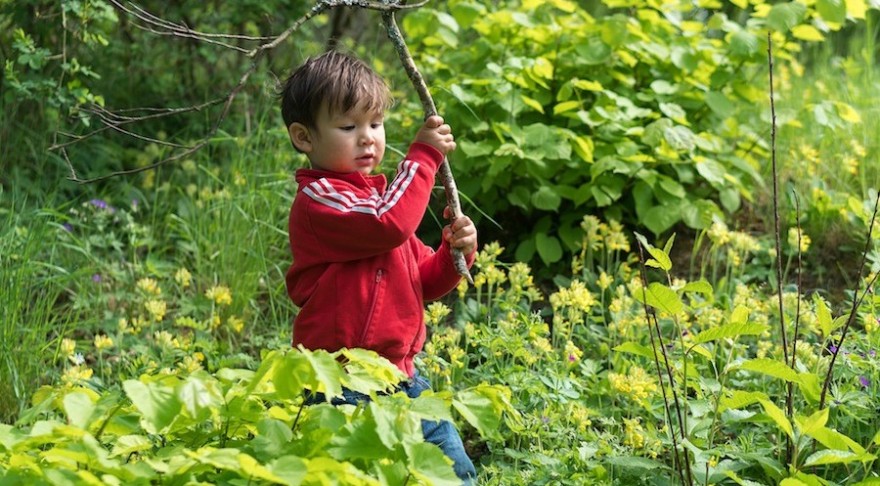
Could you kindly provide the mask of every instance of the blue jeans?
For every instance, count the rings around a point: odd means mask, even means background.
[[[463,485],[472,486],[476,477],[475,467],[465,451],[461,438],[451,422],[445,420],[437,421],[422,420],[422,428],[424,440],[438,446],[448,457],[454,461],[453,468],[457,476],[463,481]],[[423,392],[430,389],[430,384],[416,372],[412,378],[400,384],[395,391],[401,391],[414,400]],[[331,399],[331,404],[335,406],[347,404],[356,405],[360,402],[370,402],[370,396],[348,389],[344,388],[342,396]],[[324,394],[319,393],[306,396],[306,404],[311,405],[325,402]]]

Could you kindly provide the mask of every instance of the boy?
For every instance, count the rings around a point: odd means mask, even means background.
[[[300,310],[293,325],[293,344],[332,352],[344,347],[370,349],[390,360],[411,378],[399,387],[413,398],[430,387],[414,370],[413,358],[422,348],[426,336],[423,315],[424,301],[440,298],[456,286],[460,278],[453,266],[450,248],[460,248],[470,266],[477,246],[475,225],[465,216],[457,219],[443,229],[443,241],[436,252],[414,236],[427,206],[437,170],[445,155],[456,147],[450,128],[439,116],[429,117],[421,127],[390,185],[384,175],[370,175],[381,161],[385,150],[384,111],[390,106],[390,94],[384,81],[363,62],[340,52],[331,51],[308,60],[293,73],[282,88],[282,114],[294,147],[307,155],[311,168],[296,170],[298,190],[290,212],[289,235],[293,261],[286,278],[288,293]],[[469,485],[476,473],[464,450],[460,437],[449,422],[423,422],[424,439],[438,445],[454,462],[455,473]],[[354,403],[369,397],[350,394],[337,403]]]

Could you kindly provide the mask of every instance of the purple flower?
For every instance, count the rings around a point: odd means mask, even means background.
[[[859,376],[859,381],[862,386],[866,389],[870,387],[871,383],[869,379],[867,377],[863,376]]]
[[[577,358],[576,357],[574,354],[569,354],[568,357],[569,362],[575,362]]]
[[[102,280],[102,278],[100,274],[97,273],[92,275],[92,281],[96,283],[100,283]]]
[[[91,201],[90,199],[90,204],[99,209],[107,209],[108,207],[107,203],[104,201],[100,199],[92,199]]]
[[[832,344],[828,346],[828,348],[831,353],[837,353],[838,348],[836,345]]]
[[[546,416],[542,416],[541,419],[544,424],[549,424],[550,420],[550,418]]]
[[[870,355],[868,356],[875,357],[876,355],[876,351],[873,349],[871,349],[868,354]]]
[[[65,231],[72,232],[73,230],[73,226],[69,223],[64,223],[62,226]]]

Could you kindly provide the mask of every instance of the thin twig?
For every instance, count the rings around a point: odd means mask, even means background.
[[[640,260],[640,273],[642,284],[642,299],[648,325],[654,355],[655,365],[663,398],[674,451],[674,466],[683,484],[694,485],[690,470],[689,457],[686,450],[682,447],[683,460],[679,455],[678,441],[673,426],[674,421],[663,382],[663,375],[658,356],[657,348],[659,348],[664,361],[668,380],[678,421],[678,426],[682,441],[686,440],[686,433],[684,429],[684,421],[682,416],[681,407],[676,391],[674,377],[672,373],[656,314],[647,304],[647,291],[648,285],[644,252],[641,242],[637,238]],[[655,331],[659,345],[655,344],[654,337]]]
[[[833,377],[833,370],[838,356],[842,349],[849,328],[854,321],[857,314],[857,311],[863,300],[873,287],[880,273],[880,272],[874,274],[861,296],[857,298],[860,288],[860,284],[862,276],[867,260],[867,255],[871,246],[873,229],[880,203],[880,191],[878,191],[868,231],[865,247],[863,251],[860,265],[856,280],[855,289],[853,295],[853,303],[846,323],[843,328],[840,339],[832,353],[832,357],[828,369],[823,385],[820,397],[819,410],[824,409],[827,392]]]

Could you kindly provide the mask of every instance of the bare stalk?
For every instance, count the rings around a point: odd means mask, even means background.
[[[833,370],[838,356],[842,349],[847,333],[857,314],[857,310],[866,296],[872,289],[880,273],[874,274],[862,294],[858,296],[860,288],[860,284],[866,263],[867,259],[867,255],[871,246],[873,229],[880,203],[880,191],[878,191],[868,231],[865,247],[863,251],[860,265],[853,294],[853,303],[846,323],[843,328],[840,339],[832,353],[832,357],[828,369],[823,385],[820,397],[819,410],[824,409],[825,405],[827,392],[833,377]]]
[[[772,40],[772,33],[768,32],[767,36],[768,42],[768,62],[771,117],[771,149],[773,196],[774,229],[775,237],[777,287],[778,307],[784,362],[789,365],[789,353],[785,321],[783,301],[783,281],[780,220],[779,215],[778,176],[776,149],[776,115],[775,111],[773,71]],[[792,383],[787,381],[786,402],[786,412],[788,420],[792,420],[793,414],[792,396],[793,392]],[[786,438],[786,463],[790,462],[793,448],[791,437]]]
[[[662,355],[664,361],[670,389],[673,395],[673,403],[677,416],[678,426],[682,441],[686,438],[686,433],[680,403],[678,399],[673,376],[655,312],[647,305],[647,291],[648,285],[644,253],[641,243],[637,238],[640,260],[640,273],[642,285],[642,299],[650,336],[656,370],[663,399],[668,424],[673,445],[673,456],[674,468],[678,474],[682,484],[694,485],[690,470],[689,457],[686,450],[682,447],[681,452],[683,459],[679,454],[678,440],[673,426],[674,420],[664,384],[663,374],[658,355]],[[654,337],[655,331],[657,336],[657,343]]]

